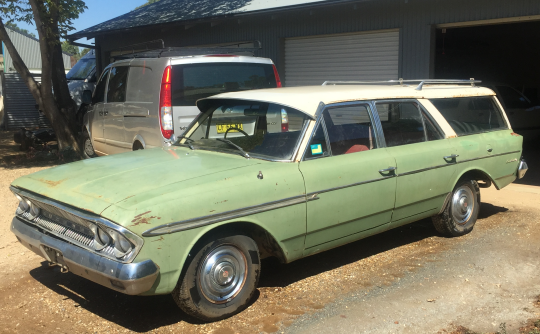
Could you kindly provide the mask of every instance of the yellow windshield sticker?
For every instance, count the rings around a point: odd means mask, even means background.
[[[313,144],[315,145],[310,145],[311,149],[312,156],[313,155],[319,155],[323,153],[322,146],[321,144]]]

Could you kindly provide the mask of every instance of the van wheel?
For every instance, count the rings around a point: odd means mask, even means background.
[[[85,159],[97,157],[92,144],[88,131],[84,130],[82,136],[82,141],[83,155]]]
[[[220,238],[206,244],[201,247],[188,265],[187,269],[172,293],[173,298],[181,309],[188,314],[204,321],[215,321],[229,317],[240,312],[247,307],[255,292],[258,283],[260,271],[260,259],[257,245],[252,238],[242,235],[235,235]]]
[[[440,233],[447,236],[454,237],[461,236],[471,232],[476,222],[478,216],[480,203],[480,190],[477,182],[473,180],[462,180],[457,183],[454,189],[447,205],[444,209],[442,213],[431,218],[436,230]]]

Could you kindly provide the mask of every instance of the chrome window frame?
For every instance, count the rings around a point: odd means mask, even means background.
[[[316,122],[305,148],[300,161],[309,161],[327,157],[333,157],[329,139],[323,115],[324,111],[333,108],[345,107],[359,105],[367,105],[368,115],[373,126],[373,130],[375,134],[375,138],[377,146],[375,149],[383,148],[387,147],[383,136],[382,138],[382,129],[379,118],[377,113],[374,113],[374,105],[371,100],[359,100],[355,101],[335,103],[326,105],[321,102],[316,114]],[[321,124],[322,124],[329,155],[309,158],[306,158],[307,150],[312,139]]]

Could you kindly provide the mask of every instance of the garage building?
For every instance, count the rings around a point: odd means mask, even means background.
[[[111,55],[125,50],[124,46],[161,39],[166,47],[179,46],[208,46],[261,41],[262,47],[255,55],[271,58],[276,64],[285,86],[319,85],[326,80],[373,80],[433,78],[473,78],[512,85],[521,89],[534,99],[540,86],[540,47],[536,40],[540,26],[540,2],[536,0],[374,0],[353,1],[332,0],[163,0],[78,32],[69,37],[76,42],[85,43],[84,38],[94,38],[101,69],[109,63]]]

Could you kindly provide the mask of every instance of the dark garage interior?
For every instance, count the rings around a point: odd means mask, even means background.
[[[540,84],[540,45],[538,38],[540,31],[540,22],[527,22],[455,28],[436,29],[435,79],[462,79],[475,78],[487,83],[505,84],[511,86],[520,91],[529,98],[534,105],[540,104],[539,92]]]

